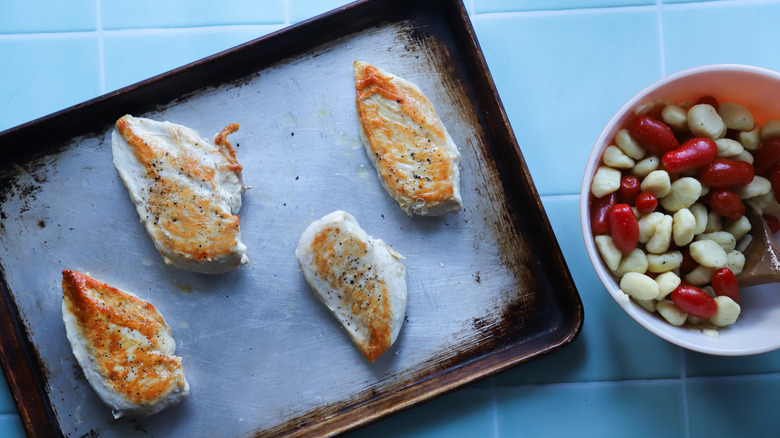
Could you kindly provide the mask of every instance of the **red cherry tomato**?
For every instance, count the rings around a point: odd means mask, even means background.
[[[755,173],[753,165],[743,161],[725,158],[718,158],[713,160],[701,170],[700,175],[701,182],[712,188],[728,188],[746,185],[752,181]]]
[[[591,211],[591,229],[595,236],[596,235],[608,234],[610,231],[608,217],[608,213],[611,207],[617,203],[617,194],[614,192],[599,198],[592,199],[590,213]]]
[[[777,217],[772,215],[766,214],[762,216],[762,217],[767,224],[772,234],[776,234],[780,229],[780,219]]]
[[[658,205],[658,201],[656,196],[652,193],[648,192],[642,192],[636,196],[635,201],[635,206],[640,213],[644,215],[654,212]]]
[[[630,175],[624,175],[621,179],[620,185],[618,189],[618,202],[623,203],[632,204],[640,190],[640,183],[637,177]]]
[[[736,277],[732,271],[727,267],[724,267],[717,270],[713,275],[711,282],[714,291],[717,296],[727,296],[737,303],[738,303],[740,298],[739,289],[739,285]]]
[[[650,152],[657,155],[662,155],[679,147],[679,143],[671,129],[665,124],[646,115],[639,115],[631,124],[628,129],[631,135],[646,149]]]
[[[683,258],[680,268],[682,274],[684,275],[694,270],[698,266],[698,262],[696,262],[690,254],[688,245],[684,247],[679,249],[682,254]]]
[[[697,101],[696,104],[707,104],[711,106],[717,110],[719,106],[718,100],[715,97],[708,95],[700,97]]]
[[[753,153],[754,157],[755,174],[764,175],[776,164],[780,161],[780,137],[773,137],[765,142],[760,148]]]
[[[718,151],[716,143],[711,139],[704,137],[695,137],[685,142],[679,147],[671,151],[665,153],[662,157],[662,163],[667,172],[676,173],[702,168],[716,158]]]
[[[638,223],[630,206],[624,203],[615,205],[609,210],[608,217],[611,236],[617,248],[626,253],[630,252],[637,247],[639,236],[639,230]]]
[[[739,220],[745,213],[745,206],[737,194],[729,190],[719,189],[711,192],[709,198],[710,206],[714,212],[733,221]]]
[[[771,184],[774,195],[776,201],[780,202],[780,163],[771,169],[768,174],[767,177]]]
[[[707,319],[713,316],[717,310],[717,304],[714,299],[702,290],[690,285],[680,285],[671,294],[671,299],[679,309],[688,314],[700,318]]]

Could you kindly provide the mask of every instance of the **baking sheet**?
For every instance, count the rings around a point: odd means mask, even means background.
[[[401,409],[571,342],[581,328],[582,308],[503,114],[485,114],[484,97],[475,95],[486,83],[473,84],[471,54],[457,42],[465,36],[449,34],[453,18],[467,19],[462,5],[437,6],[434,2],[406,2],[391,19],[378,19],[387,2],[373,1],[330,13],[330,17],[362,10],[367,22],[355,30],[329,34],[299,51],[236,78],[195,88],[173,101],[160,101],[138,113],[128,97],[155,86],[154,80],[105,99],[117,117],[125,113],[187,125],[209,138],[231,122],[239,122],[242,129],[229,137],[244,168],[244,179],[252,188],[243,195],[241,229],[251,263],[228,274],[211,276],[189,273],[164,264],[149,239],[112,164],[110,141],[112,125],[84,120],[84,132],[0,168],[0,262],[9,301],[39,367],[45,399],[61,435],[115,437],[268,436],[287,433],[328,434],[339,432]],[[76,269],[154,303],[171,327],[192,391],[183,403],[151,418],[114,420],[87,383],[69,348],[61,318],[61,269]],[[354,102],[353,60],[364,60],[418,84],[434,104],[461,152],[463,211],[438,218],[407,217],[382,188],[361,144]],[[350,212],[370,235],[381,238],[406,257],[408,295],[407,318],[396,344],[373,364],[367,362],[336,321],[314,297],[299,270],[293,251],[307,224],[339,208]],[[189,68],[202,69],[220,63],[218,57]],[[276,45],[286,33],[256,43]],[[288,32],[305,32],[314,26],[306,23]],[[498,107],[497,96],[487,96]]]

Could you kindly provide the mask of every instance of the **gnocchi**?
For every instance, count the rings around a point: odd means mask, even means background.
[[[611,222],[593,225],[595,242],[602,259],[617,281],[625,299],[632,300],[649,312],[656,313],[671,325],[680,326],[687,325],[709,330],[734,324],[740,316],[738,286],[735,279],[745,267],[744,251],[751,238],[751,223],[743,214],[746,205],[764,215],[780,215],[780,170],[780,156],[772,163],[761,162],[761,147],[768,142],[780,143],[780,118],[757,124],[751,111],[739,102],[719,102],[708,96],[696,103],[656,101],[635,112],[637,119],[616,133],[613,144],[606,148],[591,185],[592,199],[604,200],[611,195],[614,204],[607,205],[607,212],[617,211]],[[764,168],[777,169],[777,181],[772,180],[772,172],[760,173]],[[631,177],[640,188],[624,186]]]

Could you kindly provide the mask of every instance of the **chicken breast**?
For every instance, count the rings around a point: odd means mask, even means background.
[[[310,224],[300,238],[295,254],[304,275],[314,292],[341,324],[369,362],[373,362],[396,341],[405,317],[407,294],[405,266],[398,260],[403,257],[380,239],[374,239],[361,229],[354,217],[343,211],[335,211]]]
[[[117,121],[112,136],[113,162],[147,231],[165,262],[189,271],[211,274],[224,273],[248,262],[246,247],[241,240],[238,212],[242,202],[241,195],[246,189],[242,176],[242,167],[239,163],[232,145],[226,140],[226,136],[238,130],[238,124],[229,125],[216,135],[213,143],[202,138],[192,129],[176,124],[125,115]]]
[[[357,112],[359,117],[364,144],[369,158],[374,165],[385,188],[407,214],[435,216],[457,211],[461,208],[459,165],[460,153],[438,116],[432,104],[415,84],[363,62],[355,61],[353,66],[355,76]]]
[[[189,394],[189,385],[185,378],[180,357],[174,356],[175,344],[170,328],[153,305],[129,293],[121,291],[86,275],[70,270],[64,270],[62,282],[63,295],[62,310],[66,333],[75,357],[89,382],[103,402],[110,406],[115,418],[129,415],[141,417],[151,415],[179,402]]]

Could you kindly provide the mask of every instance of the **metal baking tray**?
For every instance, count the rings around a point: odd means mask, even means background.
[[[583,316],[582,304],[503,109],[463,5],[451,0],[366,0],[352,4],[142,82],[0,133],[0,268],[2,272],[0,310],[0,350],[3,367],[28,435],[77,437],[328,436],[350,430],[567,345],[580,333]],[[239,122],[242,128],[231,136],[249,186],[239,215],[251,263],[228,274],[210,276],[188,273],[164,264],[146,234],[112,163],[110,136],[115,119],[126,113],[184,124],[209,137],[231,122]],[[192,392],[184,402],[151,418],[114,420],[87,383],[70,350],[61,318],[61,269],[75,269],[136,294],[156,305],[172,328]],[[463,208],[459,213],[436,218],[407,217],[383,189],[362,147],[355,108],[352,64],[358,58],[417,83],[432,101],[461,152]],[[408,289],[407,318],[397,343],[373,364],[369,364],[308,288],[293,254],[300,234],[310,222],[339,208],[350,212],[370,235],[383,239],[406,257]]]

